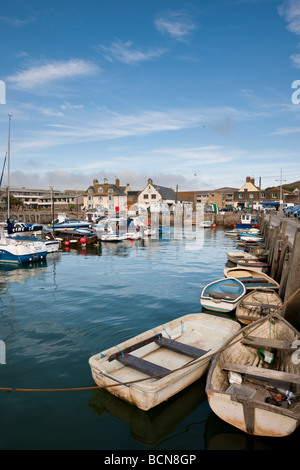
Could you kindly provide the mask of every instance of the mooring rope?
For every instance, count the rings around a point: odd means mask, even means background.
[[[85,387],[61,388],[51,389],[32,389],[26,388],[4,387],[0,387],[0,391],[19,392],[37,392],[41,393],[58,392],[83,391],[112,388],[114,387],[121,386],[129,385],[145,381],[162,376],[162,375],[166,376],[178,371],[202,362],[224,351],[228,347],[240,341],[240,331],[236,334],[237,338],[230,341],[225,345],[216,351],[210,354],[195,360],[184,365],[178,368],[174,369],[167,373],[160,374],[153,376],[138,379],[131,381],[106,385],[101,386],[97,385]],[[272,313],[256,321],[254,327],[250,330],[248,334],[252,333],[263,323],[269,320],[274,316],[288,304],[300,291],[300,286],[283,304]],[[243,338],[248,337],[247,333]]]

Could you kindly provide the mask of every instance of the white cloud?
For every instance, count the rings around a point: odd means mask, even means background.
[[[291,59],[296,68],[300,68],[300,54],[293,54],[291,57]]]
[[[280,15],[284,18],[287,23],[287,29],[292,32],[298,34],[300,34],[300,5],[299,0],[285,0],[282,5],[279,6],[278,10]]]
[[[103,52],[105,58],[111,62],[116,61],[122,62],[130,65],[134,65],[139,63],[145,61],[151,60],[159,57],[163,55],[165,51],[161,48],[150,48],[146,50],[142,50],[137,48],[130,39],[127,43],[120,40],[116,40],[110,47],[106,47],[102,45],[97,46],[97,50]]]
[[[185,13],[179,12],[167,12],[162,14],[155,20],[154,24],[156,28],[159,32],[168,34],[174,39],[178,41],[184,41],[189,34],[195,29],[195,26],[189,17]]]
[[[98,69],[96,65],[89,61],[78,59],[73,59],[66,61],[52,61],[39,66],[35,66],[17,73],[8,77],[7,80],[14,88],[21,90],[31,90],[37,87],[47,85],[53,82],[66,79],[79,78],[77,77],[88,76],[95,73]]]

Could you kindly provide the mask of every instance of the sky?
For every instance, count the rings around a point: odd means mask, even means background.
[[[58,190],[71,189],[86,190],[96,177],[100,183],[105,176],[112,183],[118,177],[122,186],[128,184],[134,190],[143,190],[149,177],[156,184],[184,191],[193,190],[211,190],[226,186],[240,188],[250,175],[262,189],[300,180],[300,0],[23,0],[1,1],[0,18],[0,172],[3,166],[8,147],[8,131],[10,114],[10,186],[47,189],[51,186]],[[8,185],[7,164],[1,186]]]

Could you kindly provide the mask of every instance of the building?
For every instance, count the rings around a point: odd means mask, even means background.
[[[84,195],[84,208],[87,210],[105,210],[109,212],[116,211],[116,210],[123,211],[127,211],[127,192],[130,188],[128,184],[126,187],[120,187],[120,183],[119,179],[116,179],[115,183],[108,183],[108,179],[104,178],[103,183],[99,183],[97,179],[93,179],[93,184],[88,188]]]
[[[160,210],[169,209],[177,202],[181,201],[178,195],[173,189],[153,184],[153,180],[149,177],[146,187],[140,193],[138,197],[138,205],[152,211],[157,209]]]
[[[56,211],[61,211],[80,210],[83,203],[83,191],[67,190],[63,192],[53,188],[45,189],[31,189],[23,187],[22,188],[14,187],[9,188],[10,197],[12,197],[19,201],[24,209],[39,210],[52,210],[52,205],[53,203]],[[6,204],[7,188],[0,188],[2,204]]]

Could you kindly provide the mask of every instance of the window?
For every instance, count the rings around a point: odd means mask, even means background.
[[[277,198],[278,196],[277,197],[277,192],[273,192],[272,194],[272,198]]]
[[[144,199],[148,199],[148,194],[144,194]]]
[[[151,197],[151,199],[156,199],[156,194],[152,194]]]
[[[264,192],[261,193],[261,198],[265,198],[266,196]]]

